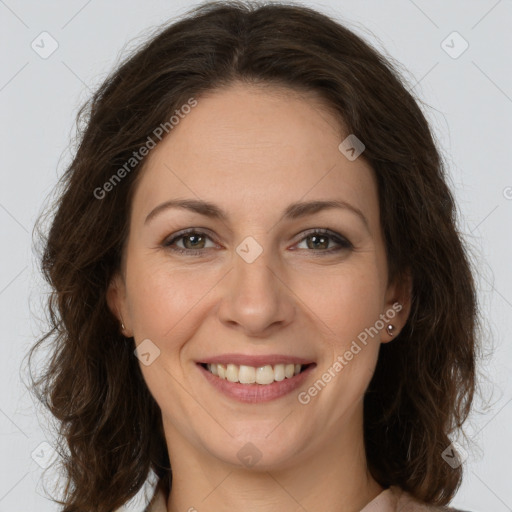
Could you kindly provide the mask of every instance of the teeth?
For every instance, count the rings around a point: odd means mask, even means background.
[[[281,381],[287,378],[291,378],[295,375],[299,374],[302,368],[301,364],[278,364],[273,366],[269,365],[258,367],[254,367],[243,365],[230,364],[207,364],[207,369],[213,374],[221,378],[235,383],[250,384],[257,383],[263,385],[270,384],[275,381]]]
[[[227,366],[225,376],[226,374],[226,379],[231,382],[238,382],[239,368],[233,364],[228,364]]]
[[[254,367],[247,366],[241,365],[239,369],[238,376],[238,381],[241,383],[248,384],[255,383],[256,381],[256,371]],[[216,365],[212,365],[213,367]]]
[[[277,381],[281,381],[285,379],[285,367],[283,364],[279,364],[274,366],[274,379]]]
[[[259,384],[269,384],[275,381],[274,375],[274,371],[271,365],[265,365],[267,366],[259,367],[256,371],[256,382]]]

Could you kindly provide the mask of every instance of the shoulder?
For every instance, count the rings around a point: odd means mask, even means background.
[[[399,487],[392,486],[389,490],[397,496],[397,506],[396,508],[397,512],[471,512],[454,508],[447,506],[441,506],[429,505],[421,502]]]
[[[146,507],[143,512],[167,512],[167,500],[165,494],[161,488],[157,485],[153,496],[151,500]]]
[[[442,512],[472,512],[466,510],[458,509],[445,506],[446,507],[438,507],[439,511]]]

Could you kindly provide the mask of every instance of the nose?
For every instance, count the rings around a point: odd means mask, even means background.
[[[286,284],[285,270],[274,261],[270,252],[264,250],[255,260],[250,263],[236,253],[234,256],[232,269],[223,281],[222,299],[218,312],[220,320],[229,327],[237,329],[249,337],[266,337],[275,331],[283,328],[292,322],[296,309],[293,293]]]

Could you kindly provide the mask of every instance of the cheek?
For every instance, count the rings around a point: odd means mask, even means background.
[[[377,266],[373,263],[368,262],[364,265],[352,265],[338,268],[335,272],[318,273],[314,276],[309,276],[298,281],[295,286],[298,295],[321,322],[324,326],[326,332],[333,341],[333,345],[341,349],[362,331],[366,328],[372,326],[380,316],[383,300],[383,292]]]
[[[333,417],[333,421],[342,421],[348,409],[358,403],[365,393],[374,372],[378,357],[380,345],[380,329],[375,327],[382,312],[382,296],[381,281],[376,267],[366,266],[359,272],[353,270],[342,275],[331,276],[327,294],[314,296],[311,303],[324,323],[328,326],[329,340],[326,357],[323,362],[319,379],[327,383],[328,390],[319,403],[323,400],[331,404]]]
[[[196,308],[201,308],[201,301],[216,282],[215,277],[209,273],[191,269],[182,269],[170,266],[164,262],[158,261],[145,261],[134,259],[131,266],[127,273],[131,278],[127,281],[130,313],[136,335],[158,339],[162,339],[186,323],[187,315]]]
[[[381,281],[376,263],[370,258],[361,258],[357,263],[330,268],[298,265],[295,271],[289,271],[283,278],[290,290],[288,297],[282,295],[282,300],[295,301],[298,309],[305,308],[304,313],[324,331],[326,338],[331,338],[334,344],[343,346],[349,336],[354,336],[374,323],[378,317],[382,303]],[[224,273],[219,267],[214,269],[199,265],[177,267],[160,258],[149,258],[141,254],[133,256],[127,265],[129,309],[136,335],[158,339],[166,338],[172,329],[175,334],[185,328],[188,323],[187,319],[197,316],[209,302],[208,297],[215,295],[214,286],[221,281]],[[286,289],[280,292],[286,294]]]

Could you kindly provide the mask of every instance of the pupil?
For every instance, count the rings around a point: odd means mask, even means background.
[[[324,249],[326,246],[325,242],[327,239],[327,237],[323,236],[324,235],[320,236],[313,235],[309,238],[314,241],[312,245],[314,246],[312,247],[318,247],[317,241],[321,240],[323,241],[323,245]],[[328,246],[328,241],[327,244]],[[310,247],[311,249],[311,246]]]
[[[189,235],[186,237],[186,241],[187,240],[195,239],[196,241],[197,242],[192,242],[192,246],[195,247],[198,240],[196,239],[200,239],[199,240],[203,237],[196,235]]]

